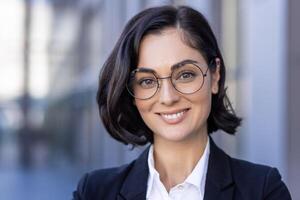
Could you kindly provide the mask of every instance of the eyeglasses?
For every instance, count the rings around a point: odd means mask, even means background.
[[[158,77],[154,71],[150,69],[144,68],[138,68],[134,70],[130,73],[130,76],[126,86],[128,91],[134,98],[144,100],[149,99],[155,95],[159,89],[161,84],[158,80],[166,79],[170,79],[173,86],[177,91],[183,94],[192,94],[200,90],[204,84],[204,80],[207,75],[208,66],[204,74],[201,68],[196,61],[191,60],[187,60],[172,66],[172,72],[170,76],[166,77]]]

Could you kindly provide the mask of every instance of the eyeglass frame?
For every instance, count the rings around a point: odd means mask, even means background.
[[[141,100],[147,100],[155,96],[161,86],[161,82],[160,84],[159,80],[167,79],[170,79],[171,84],[175,90],[181,94],[186,95],[193,94],[197,92],[202,89],[203,86],[205,81],[205,78],[207,75],[209,67],[212,62],[209,63],[205,72],[205,74],[203,71],[199,65],[199,64],[197,61],[188,59],[175,64],[176,65],[172,65],[171,69],[172,71],[170,75],[171,76],[163,77],[158,77],[155,71],[145,68],[137,68],[134,70],[130,72],[130,77],[137,72],[143,70],[143,72],[146,72],[147,71],[153,74],[157,81],[157,85],[156,90],[150,97],[146,98],[139,98],[135,97],[133,93],[130,90],[128,85],[130,78],[128,80],[126,84],[126,88],[128,92],[133,98]],[[175,86],[172,80],[172,76],[176,68],[178,68],[186,64],[191,64],[198,68],[200,71],[203,77],[203,80],[200,87],[196,91],[189,93],[184,93],[178,90]]]

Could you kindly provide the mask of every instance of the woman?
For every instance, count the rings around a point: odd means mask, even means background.
[[[101,72],[97,99],[101,118],[107,130],[113,138],[126,144],[141,145],[152,143],[139,158],[131,163],[117,168],[99,170],[86,174],[81,180],[73,195],[74,199],[112,199],[140,200],[181,199],[193,200],[198,199],[247,199],[251,200],[264,199],[291,199],[288,190],[282,181],[277,169],[231,158],[216,146],[209,134],[220,129],[230,134],[234,134],[241,121],[235,114],[227,97],[224,86],[225,78],[225,66],[214,35],[205,18],[198,12],[188,7],[182,6],[177,8],[168,6],[147,9],[138,14],[129,21],[111,54],[105,63]]]

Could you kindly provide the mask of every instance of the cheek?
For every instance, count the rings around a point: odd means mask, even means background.
[[[153,116],[151,110],[152,112],[152,107],[153,107],[151,102],[145,101],[137,100],[135,103],[141,117],[146,125],[151,129],[151,126],[152,128],[153,124],[155,124]]]
[[[191,100],[193,105],[194,105],[198,112],[194,113],[199,116],[195,117],[197,118],[201,117],[202,119],[207,120],[208,117],[210,113],[211,109],[211,103],[212,95],[209,89],[209,88],[204,89],[206,90],[201,91],[198,95],[194,95],[193,98],[189,99]]]
[[[145,112],[147,109],[147,104],[146,104],[141,101],[137,100],[136,99],[135,104],[137,108],[140,113]]]
[[[145,121],[145,116],[147,116],[147,113],[150,113],[152,109],[152,105],[154,105],[150,102],[152,101],[146,100],[137,100],[136,99],[135,104],[141,116]]]

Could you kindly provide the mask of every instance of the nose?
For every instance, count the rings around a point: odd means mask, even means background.
[[[161,82],[159,90],[159,101],[161,104],[168,105],[172,105],[177,102],[178,102],[180,97],[178,93],[175,89],[170,81],[170,79],[161,79]]]

